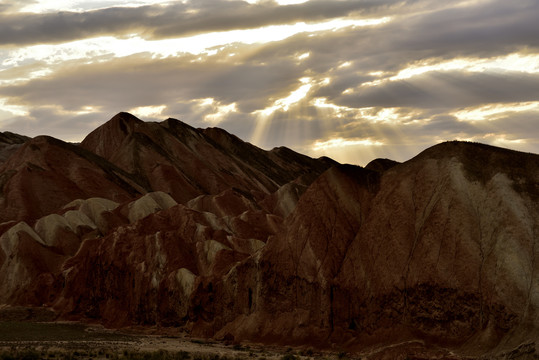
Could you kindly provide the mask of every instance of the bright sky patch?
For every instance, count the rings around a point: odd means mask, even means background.
[[[518,103],[506,104],[491,104],[473,108],[469,108],[457,111],[452,114],[461,121],[483,121],[494,120],[509,113],[530,112],[535,112],[539,116],[539,101],[535,102]],[[539,123],[539,118],[538,119],[538,125]]]
[[[151,117],[158,117],[162,115],[164,109],[165,110],[166,109],[166,105],[160,105],[158,106],[151,106],[137,107],[129,110],[129,112],[138,117],[144,117],[142,118]]]
[[[323,141],[316,141],[313,145],[313,150],[316,151],[326,150],[332,148],[342,148],[350,146],[379,146],[384,144],[379,141],[375,141],[368,139],[351,139],[336,138]]]

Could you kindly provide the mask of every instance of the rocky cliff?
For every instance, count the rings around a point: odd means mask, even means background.
[[[146,123],[127,113],[120,113],[88,135],[79,146],[42,135],[32,139],[9,133],[3,133],[0,140],[6,159],[0,166],[0,263],[1,267],[0,302],[37,305],[49,304],[60,295],[59,287],[69,286],[64,271],[72,256],[83,249],[86,241],[114,236],[148,216],[173,206],[194,211],[197,232],[205,226],[220,232],[222,239],[229,235],[224,229],[231,228],[241,239],[225,246],[235,246],[243,253],[249,254],[262,245],[269,234],[275,233],[284,213],[290,210],[306,187],[335,162],[328,159],[312,159],[285,148],[263,151],[220,129],[195,129],[177,120],[169,119],[160,123]],[[204,233],[200,238],[208,240],[202,250],[212,260],[222,247],[213,235]],[[181,227],[184,216],[176,217],[170,228]],[[186,240],[198,247],[191,235]],[[152,226],[149,230],[152,235],[156,230]]]
[[[454,354],[475,355],[494,354],[526,344],[534,344],[539,335],[539,204],[539,156],[474,143],[450,142],[436,145],[403,164],[380,158],[365,167],[337,164],[329,159],[312,159],[285,148],[263,151],[220,129],[195,129],[172,118],[161,123],[145,123],[123,112],[90,134],[79,147],[41,136],[27,141],[12,152],[1,166],[3,208],[0,243],[0,303],[50,306],[63,319],[94,319],[114,328],[136,324],[180,327],[193,335],[227,340],[342,348],[370,354],[405,343],[453,350]]]

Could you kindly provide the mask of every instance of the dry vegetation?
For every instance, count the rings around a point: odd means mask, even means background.
[[[149,329],[145,328],[143,333],[137,330],[123,331],[109,330],[101,326],[64,322],[53,322],[49,312],[35,308],[12,307],[8,308],[0,308],[0,360],[57,360],[62,359],[85,360],[253,360],[337,360],[364,359],[374,360],[385,359],[440,359],[455,360],[476,358],[457,355],[446,349],[438,348],[426,348],[421,340],[388,345],[376,348],[366,349],[361,353],[349,353],[336,349],[326,352],[318,351],[311,348],[299,348],[263,346],[259,344],[224,343],[205,339],[193,339],[175,329],[159,329],[158,335],[148,333]],[[478,357],[482,359],[539,359],[535,343],[525,343],[512,350],[489,357]]]
[[[15,359],[32,360],[36,359],[47,360],[65,359],[92,360],[108,359],[115,360],[152,360],[156,359],[171,360],[296,360],[329,357],[340,358],[343,356],[316,353],[311,349],[294,351],[290,348],[270,348],[252,345],[230,344],[190,338],[179,335],[150,335],[108,330],[99,326],[91,326],[79,323],[37,322],[33,320],[23,320],[17,319],[25,310],[21,310],[15,317],[12,310],[7,316],[0,311],[0,360],[8,360]]]

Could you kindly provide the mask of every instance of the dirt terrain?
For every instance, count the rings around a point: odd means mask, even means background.
[[[539,350],[534,343],[523,343],[510,350],[488,355],[466,356],[469,350],[456,348],[451,349],[426,344],[424,340],[415,340],[398,343],[377,344],[360,350],[348,352],[338,346],[322,349],[309,346],[288,347],[248,342],[221,341],[191,337],[183,328],[144,327],[142,326],[119,329],[108,329],[101,325],[66,321],[55,321],[56,315],[51,309],[45,308],[1,305],[0,310],[0,360],[69,359],[93,360],[106,359],[135,359],[208,360],[330,360],[435,359],[455,360],[468,359],[515,359],[526,360],[539,359]]]
[[[205,360],[232,359],[237,360],[246,359],[280,359],[286,356],[291,360],[296,359],[317,357],[330,359],[340,356],[333,351],[315,351],[311,349],[297,349],[274,346],[263,346],[259,344],[244,344],[195,338],[191,337],[179,328],[135,327],[119,329],[108,329],[98,324],[85,324],[78,322],[54,321],[56,314],[47,308],[14,306],[0,306],[0,360],[21,358],[30,359],[108,359],[113,358],[138,359],[182,359]],[[341,358],[345,355],[340,353]]]

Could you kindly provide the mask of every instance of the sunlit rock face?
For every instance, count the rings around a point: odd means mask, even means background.
[[[346,166],[338,166],[327,171],[309,187],[283,225],[283,230],[267,244],[259,256],[249,258],[239,266],[233,277],[223,278],[221,286],[214,287],[226,293],[231,284],[242,283],[244,287],[219,308],[224,313],[240,298],[254,300],[249,309],[224,326],[219,335],[230,332],[241,337],[259,337],[299,343],[343,342],[357,347],[379,341],[398,342],[421,338],[444,344],[474,344],[488,348],[500,343],[505,336],[527,338],[539,324],[538,311],[537,243],[539,186],[539,158],[535,155],[523,154],[475,144],[445,143],[428,150],[408,162],[394,166],[382,173]]]
[[[500,351],[539,339],[539,235],[539,156],[472,143],[452,142],[436,145],[403,164],[379,158],[364,168],[338,164],[327,159],[314,160],[281,147],[265,152],[219,129],[199,130],[172,119],[159,123],[145,123],[124,112],[90,134],[78,148],[47,137],[29,140],[4,162],[1,175],[7,174],[2,193],[3,209],[0,242],[0,303],[51,306],[61,319],[93,319],[109,326],[152,325],[181,327],[196,336],[358,350],[402,344],[449,347],[471,355]],[[30,174],[39,167],[48,180],[40,182]]]
[[[195,233],[183,236],[200,259],[195,261],[201,269],[191,267],[191,261],[176,268],[169,275],[181,285],[187,299],[196,275],[205,275],[231,267],[230,260],[238,261],[260,249],[268,236],[277,232],[283,219],[280,215],[275,215],[269,199],[283,185],[298,183],[305,187],[333,163],[327,159],[316,160],[283,148],[265,152],[220,129],[195,129],[177,120],[170,119],[160,123],[146,123],[127,113],[120,113],[93,132],[79,146],[41,135],[32,139],[9,133],[1,133],[0,148],[4,160],[0,165],[0,267],[0,302],[5,303],[42,305],[55,303],[61,289],[71,290],[70,278],[79,273],[68,266],[87,245],[106,238],[135,240],[134,226],[154,214],[182,208],[192,214]],[[170,225],[171,231],[186,226],[187,218],[175,214]],[[151,288],[158,286],[162,278],[154,276],[150,278]],[[151,227],[143,232],[158,239],[157,229]],[[135,263],[145,274],[151,262]],[[232,256],[216,262],[223,255],[221,250],[229,250]],[[132,321],[131,311],[127,311],[125,322]],[[160,261],[167,261],[172,256],[163,256]],[[292,207],[297,197],[287,202]],[[99,274],[97,260],[94,269]],[[94,286],[89,281],[82,286]],[[139,283],[142,290],[147,286]]]

